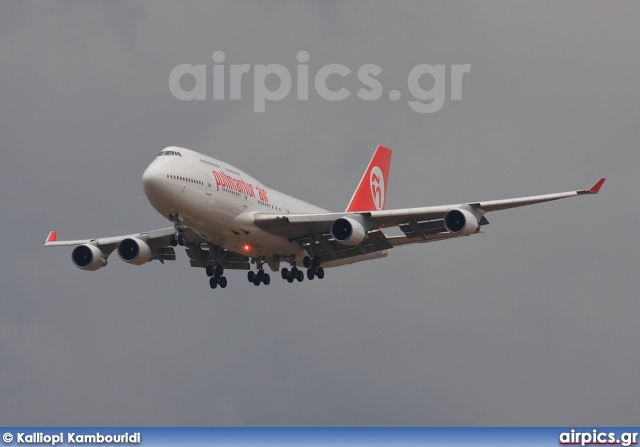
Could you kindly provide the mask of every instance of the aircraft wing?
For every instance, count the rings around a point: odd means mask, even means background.
[[[597,194],[605,180],[604,177],[589,189],[511,199],[471,202],[450,205],[350,213],[294,214],[281,215],[258,213],[254,215],[254,224],[266,232],[297,241],[309,251],[320,256],[325,261],[337,260],[384,250],[397,246],[412,243],[422,243],[458,237],[466,234],[449,232],[445,227],[444,218],[450,210],[463,210],[472,214],[477,218],[478,226],[474,233],[479,232],[481,226],[489,223],[483,214],[490,212],[588,194]],[[331,226],[338,218],[352,218],[362,224],[367,232],[366,237],[356,245],[340,243],[331,234]],[[405,235],[388,237],[380,229],[398,226]]]
[[[75,240],[57,240],[57,231],[51,231],[43,246],[69,246],[90,245],[99,249],[104,255],[105,260],[115,250],[124,239],[133,238],[145,242],[150,248],[153,258],[162,262],[176,259],[175,251],[170,242],[170,238],[175,232],[174,227],[140,233],[106,238]],[[204,267],[212,261],[228,269],[235,269],[248,270],[250,266],[249,259],[245,256],[222,248],[206,240],[198,232],[186,226],[183,230],[185,238],[185,248],[192,267]]]
[[[151,249],[155,259],[163,260],[175,260],[175,253],[170,245],[169,237],[175,232],[174,227],[147,232],[106,238],[75,240],[57,240],[57,231],[51,231],[44,244],[45,247],[54,246],[75,246],[88,244],[93,245],[100,249],[104,254],[106,258],[116,249],[121,241],[128,238],[135,238],[143,241],[147,243]],[[163,253],[163,248],[167,248]]]

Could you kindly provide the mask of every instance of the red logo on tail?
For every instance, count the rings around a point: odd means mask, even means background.
[[[381,170],[379,166],[375,166],[371,169],[370,176],[370,180],[372,199],[376,210],[380,210],[384,209],[385,197],[385,188],[384,175]]]
[[[378,146],[347,208],[346,212],[357,212],[381,210],[385,208],[388,185],[389,170],[392,151],[384,146]]]

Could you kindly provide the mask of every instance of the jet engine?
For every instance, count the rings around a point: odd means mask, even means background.
[[[354,219],[349,217],[343,217],[335,220],[331,226],[331,236],[337,241],[343,244],[353,246],[358,245],[366,236],[367,232],[361,223]]]
[[[107,260],[103,252],[97,247],[91,244],[83,244],[83,245],[76,246],[72,252],[72,260],[75,266],[81,269],[89,271],[95,271],[107,264]]]
[[[126,262],[135,265],[141,265],[153,260],[153,255],[150,248],[145,241],[135,238],[125,238],[120,243],[117,250],[120,258]]]
[[[450,233],[457,234],[464,236],[470,235],[476,232],[480,227],[477,217],[469,211],[464,209],[454,209],[447,212],[444,217],[444,226]]]

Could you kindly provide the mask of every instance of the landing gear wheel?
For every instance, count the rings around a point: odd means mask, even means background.
[[[218,279],[219,284],[221,288],[226,288],[227,284],[227,280],[226,277],[222,276],[221,275]]]
[[[319,267],[321,263],[321,259],[320,256],[316,255],[313,258],[313,264],[315,267]]]
[[[210,277],[214,276],[214,270],[213,266],[209,265],[208,264],[205,268],[206,273],[208,277]]]
[[[269,285],[270,283],[270,275],[268,274],[264,274],[262,280],[263,284],[265,285]]]
[[[170,238],[170,242],[171,246],[176,247],[178,245],[178,241],[175,235],[171,235]]]
[[[287,268],[282,268],[281,271],[281,275],[282,279],[287,279],[288,275],[289,272]]]
[[[309,256],[305,256],[303,259],[303,264],[305,268],[310,268],[311,266],[311,258]]]
[[[304,272],[302,270],[298,270],[297,273],[297,278],[298,282],[302,282],[304,279]]]
[[[256,277],[255,272],[251,271],[250,270],[247,274],[248,281],[250,282],[254,282],[255,278]]]
[[[180,246],[184,246],[186,241],[184,235],[180,234],[179,236],[178,234],[178,243]]]
[[[223,269],[222,265],[216,265],[215,270],[215,274],[216,276],[221,277],[222,276],[224,272],[224,267]]]
[[[294,279],[293,275],[289,275],[287,278],[287,280],[289,283],[293,283]]]
[[[324,277],[324,269],[322,267],[318,267],[316,271],[316,275],[319,279],[323,279]]]
[[[295,276],[296,278],[298,274],[297,272],[299,271],[297,267],[295,266],[294,265],[291,269],[291,273],[295,279]]]
[[[260,284],[260,279],[259,279],[256,277],[255,276],[253,283],[255,286],[259,286]]]
[[[309,280],[313,280],[314,278],[314,273],[313,269],[309,268],[307,271],[307,277]]]
[[[216,289],[218,285],[218,278],[213,277],[209,279],[209,284],[211,288],[212,289]],[[225,282],[225,287],[226,285],[226,280]]]

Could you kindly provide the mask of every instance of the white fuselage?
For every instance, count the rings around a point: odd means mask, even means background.
[[[175,214],[181,216],[184,225],[193,228],[209,241],[219,246],[253,258],[269,258],[280,255],[292,255],[300,258],[307,255],[300,245],[287,239],[264,232],[253,224],[253,213],[287,214],[292,213],[326,213],[326,210],[269,188],[239,169],[221,161],[188,149],[169,146],[151,163],[142,176],[144,191],[149,201],[156,210],[170,221]]]

